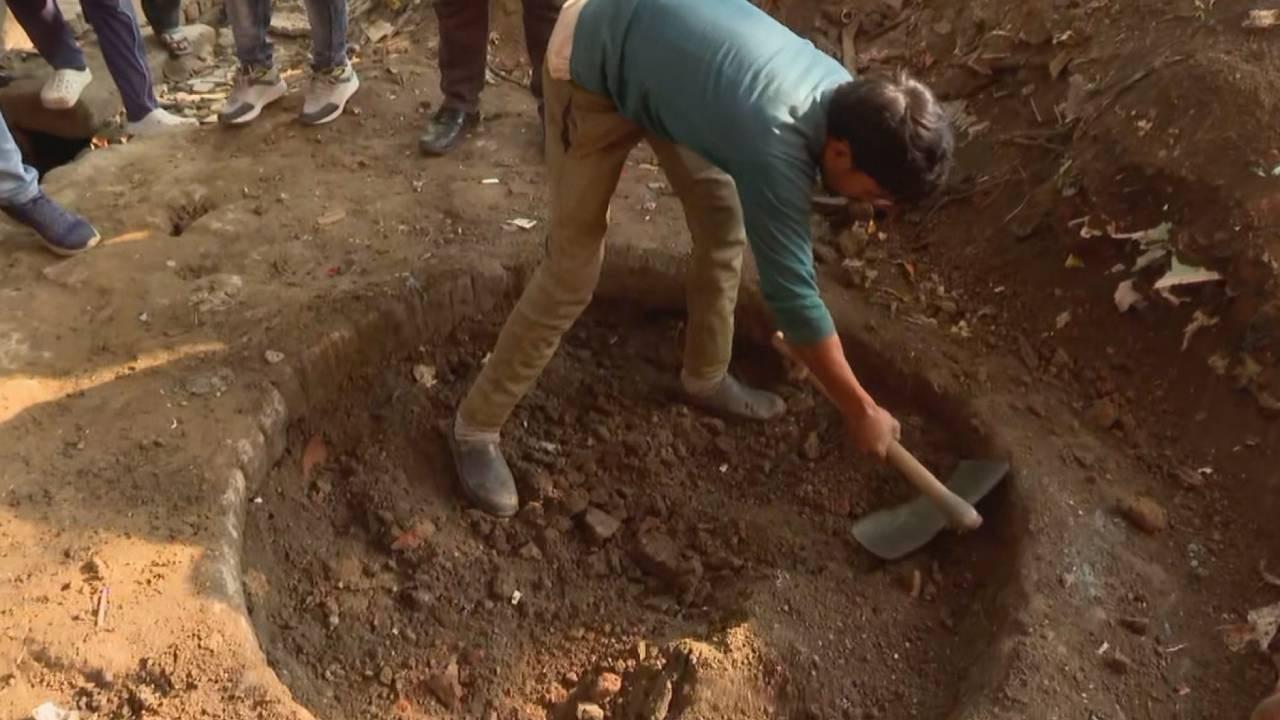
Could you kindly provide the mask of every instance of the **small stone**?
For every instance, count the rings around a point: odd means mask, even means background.
[[[1088,418],[1091,423],[1100,429],[1106,430],[1111,428],[1116,425],[1120,418],[1120,414],[1115,402],[1110,398],[1104,398],[1095,402],[1088,412]]]
[[[220,48],[227,49],[233,48],[235,44],[234,36],[229,28],[220,28],[217,32],[217,44]]]
[[[802,455],[807,459],[811,461],[817,460],[821,455],[821,448],[820,439],[817,432],[815,431],[808,434],[802,446]]]
[[[91,557],[82,564],[81,571],[87,580],[94,581],[100,581],[105,579],[107,568],[106,562],[96,555]]]
[[[290,10],[283,11],[277,10],[272,16],[269,31],[275,35],[285,37],[307,37],[310,33],[310,24],[306,15],[301,12]]]
[[[499,571],[491,580],[490,588],[493,599],[498,601],[509,602],[518,589],[516,585],[516,581],[514,577],[511,573],[504,571]]]
[[[1138,636],[1145,636],[1149,629],[1150,621],[1144,618],[1134,617],[1123,617],[1116,620],[1120,627]]]
[[[534,542],[529,542],[520,548],[518,552],[519,557],[526,560],[542,560],[544,556],[540,548]]]
[[[622,687],[622,679],[619,675],[609,672],[602,672],[595,679],[586,694],[586,698],[596,703],[604,703],[618,694]]]
[[[186,380],[183,387],[189,394],[199,397],[210,395],[218,396],[227,391],[234,381],[234,372],[227,367],[199,374]]]
[[[836,238],[836,243],[843,257],[847,259],[854,259],[862,257],[866,249],[869,237],[865,229],[859,226],[855,225],[849,227]]]
[[[413,369],[413,376],[416,382],[425,388],[430,388],[437,384],[437,373],[436,368],[423,364],[416,364]]]
[[[277,364],[284,360],[285,356],[283,353],[275,350],[266,350],[264,354],[264,358],[267,363],[271,365]]]
[[[1133,664],[1131,660],[1118,651],[1113,650],[1104,655],[1103,660],[1104,664],[1108,669],[1117,674],[1122,675],[1129,673]]]
[[[564,676],[561,682],[564,687],[569,688],[575,688],[580,679],[578,673],[569,670]]]
[[[679,548],[669,536],[656,531],[642,534],[637,540],[635,549],[637,562],[644,571],[670,583],[677,583],[686,570],[681,560]]]
[[[592,540],[598,543],[602,543],[612,537],[620,529],[621,524],[617,519],[605,512],[595,507],[588,507],[583,516],[582,521]]]
[[[451,660],[446,668],[442,671],[431,675],[427,682],[429,689],[442,705],[449,709],[456,709],[460,705],[463,698],[464,692],[459,680],[459,669],[456,660]]]
[[[590,503],[590,498],[587,492],[579,488],[575,488],[567,494],[565,501],[565,509],[570,516],[576,516],[586,511]]]
[[[389,666],[383,665],[379,673],[379,682],[384,685],[390,687],[394,684],[394,674],[392,670]]]
[[[605,715],[603,710],[599,705],[592,703],[579,703],[576,710],[576,716],[577,720],[604,720]]]
[[[1137,496],[1122,499],[1118,505],[1119,512],[1137,528],[1149,534],[1156,534],[1167,529],[1168,525],[1167,511],[1157,501],[1145,496]]]
[[[405,600],[410,607],[416,610],[421,611],[429,610],[435,604],[435,597],[427,590],[416,589],[409,592],[404,596]]]
[[[394,551],[405,551],[417,549],[422,546],[432,538],[437,530],[434,523],[427,519],[419,519],[408,530],[395,536],[389,548]]]

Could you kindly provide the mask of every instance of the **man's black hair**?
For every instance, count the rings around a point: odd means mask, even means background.
[[[848,141],[856,168],[870,176],[898,202],[917,202],[930,196],[943,186],[950,169],[954,147],[953,131],[947,114],[927,87],[904,73],[900,73],[890,78],[870,77],[846,83],[835,90],[829,104],[827,133],[829,137]]]

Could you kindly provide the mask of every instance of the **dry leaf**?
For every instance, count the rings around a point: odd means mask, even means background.
[[[318,217],[317,224],[321,226],[326,226],[335,224],[346,218],[347,214],[345,210],[337,209]]]
[[[321,435],[317,434],[310,439],[304,449],[302,456],[302,472],[304,480],[309,479],[315,467],[322,464],[327,460],[328,454],[327,447]]]
[[[1259,572],[1266,584],[1276,587],[1280,587],[1280,577],[1277,576],[1269,572],[1267,568],[1266,561],[1262,560],[1259,564]]]
[[[1252,642],[1256,642],[1261,650],[1265,652],[1280,629],[1280,603],[1249,611],[1247,623],[1222,627],[1224,641],[1233,652],[1241,652]]]

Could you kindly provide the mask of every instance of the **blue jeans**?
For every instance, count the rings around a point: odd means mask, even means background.
[[[158,107],[152,87],[152,77],[131,0],[80,0],[84,16],[97,35],[104,61],[120,93],[128,121],[139,121]],[[6,0],[15,18],[44,60],[56,69],[83,69],[87,67],[82,53],[55,0]]]
[[[272,67],[273,63],[273,48],[267,37],[271,19],[272,0],[225,0],[227,15],[234,35],[237,59],[242,66],[256,69]],[[348,16],[346,0],[307,0],[307,12],[311,27],[312,47],[312,67],[318,71],[346,65]]]
[[[0,207],[8,207],[25,203],[37,195],[39,191],[37,171],[23,162],[21,152],[1,115],[0,117]]]

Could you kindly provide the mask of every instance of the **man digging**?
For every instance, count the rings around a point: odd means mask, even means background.
[[[936,192],[948,173],[953,149],[952,131],[943,111],[927,87],[902,75],[892,80],[854,80],[844,67],[744,0],[567,0],[551,37],[544,74],[548,176],[552,203],[547,253],[502,330],[493,353],[461,405],[450,432],[450,443],[465,496],[483,511],[507,517],[519,510],[516,486],[499,446],[499,432],[516,404],[532,387],[567,331],[590,301],[601,270],[609,204],[629,152],[641,139],[649,142],[684,208],[693,243],[687,294],[688,318],[681,383],[691,403],[724,416],[764,421],[778,417],[786,407],[779,396],[743,385],[728,374],[743,250],[749,240],[758,265],[763,298],[799,360],[811,371],[843,413],[850,439],[862,450],[882,459],[901,431],[898,422],[863,389],[847,361],[829,313],[819,295],[809,235],[811,195],[816,176],[835,194],[880,205],[916,201]]]

